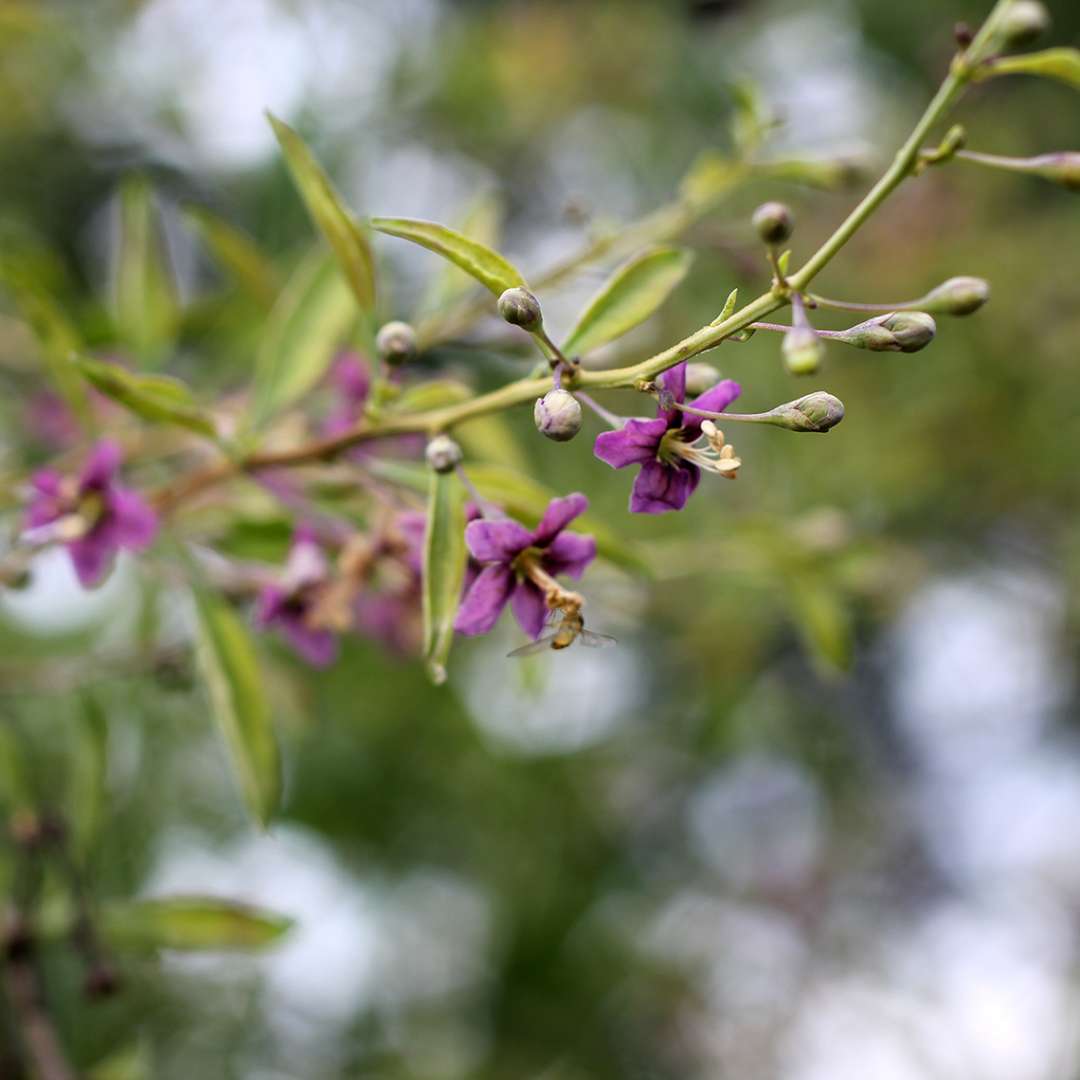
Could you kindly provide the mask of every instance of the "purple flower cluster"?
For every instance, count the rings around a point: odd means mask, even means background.
[[[53,470],[40,470],[32,478],[33,495],[26,514],[26,528],[40,536],[44,535],[63,542],[69,553],[79,582],[86,588],[99,584],[107,575],[119,550],[142,551],[152,543],[157,531],[157,516],[145,500],[135,492],[120,485],[117,478],[122,460],[122,451],[115,442],[104,440],[95,445],[78,478],[65,477]]]

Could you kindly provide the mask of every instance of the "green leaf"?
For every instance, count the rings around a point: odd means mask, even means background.
[[[227,272],[252,299],[266,310],[271,310],[281,289],[277,271],[249,236],[208,210],[197,207],[187,207],[184,213],[189,225],[198,233],[220,267]]]
[[[90,416],[85,386],[69,362],[71,355],[83,346],[77,330],[54,299],[16,259],[0,258],[0,277],[30,328],[40,347],[43,360],[56,390],[65,400],[82,422],[86,423]]]
[[[688,272],[693,258],[692,253],[672,248],[656,248],[635,257],[619,267],[586,306],[563,344],[563,352],[569,356],[583,355],[622,336],[647,319],[659,308]]]
[[[738,164],[716,150],[706,150],[697,157],[681,181],[679,190],[681,199],[697,211],[705,210],[734,188],[743,174]]]
[[[740,82],[732,85],[731,89],[734,102],[734,111],[732,123],[732,138],[740,157],[747,158],[757,150],[774,121],[757,86],[749,82]]]
[[[430,476],[423,572],[423,603],[424,657],[429,675],[437,685],[446,681],[446,665],[454,635],[453,625],[460,601],[467,555],[464,536],[466,491],[455,472],[439,473],[432,471]]]
[[[1080,50],[1066,47],[1058,47],[1037,52],[997,59],[974,70],[975,77],[979,80],[1002,75],[1023,74],[1058,80],[1076,89],[1080,89]]]
[[[279,752],[272,725],[270,705],[253,642],[245,625],[225,602],[212,593],[197,588],[194,593],[198,618],[198,658],[200,670],[207,684],[214,717],[230,749],[245,801],[255,818],[265,826],[278,806],[281,782]]]
[[[820,578],[810,575],[800,575],[790,581],[788,589],[793,619],[810,653],[823,671],[844,672],[850,669],[854,647],[851,621],[841,594]]]
[[[493,193],[487,193],[476,199],[460,223],[460,233],[493,250],[499,242],[503,212],[503,204]],[[442,264],[440,271],[433,278],[423,305],[423,310],[430,312],[446,308],[475,286],[472,277],[453,264]]]
[[[375,280],[374,261],[366,230],[345,207],[327,176],[303,140],[291,127],[267,113],[296,185],[313,220],[329,242],[362,311],[372,312],[375,302]]]
[[[173,340],[179,321],[179,305],[174,278],[163,241],[150,186],[144,177],[127,178],[120,190],[121,231],[115,282],[115,318],[119,337],[145,364],[159,360]]]
[[[356,318],[355,301],[332,259],[316,251],[300,264],[279,298],[269,318],[258,357],[253,392],[253,424],[258,429],[278,412],[307,393],[322,379],[342,343],[353,329]]]
[[[729,294],[726,300],[723,308],[719,315],[712,321],[711,325],[716,326],[724,322],[734,313],[738,299],[738,288],[734,288]]]
[[[497,296],[509,288],[526,286],[526,282],[518,270],[504,258],[481,242],[471,239],[451,228],[427,221],[402,218],[373,218],[370,225],[378,231],[414,242],[448,259],[485,286]]]
[[[178,380],[168,376],[134,373],[115,365],[77,356],[74,360],[75,367],[96,389],[143,419],[157,423],[168,423],[180,426],[216,439],[216,428],[211,417],[198,409],[188,387]]]
[[[864,173],[864,168],[858,159],[851,157],[832,159],[798,159],[764,162],[755,166],[755,172],[771,179],[801,184],[826,190],[836,190],[848,187]]]
[[[108,733],[106,717],[99,703],[88,695],[83,695],[81,713],[73,741],[69,798],[71,830],[74,849],[84,862],[95,844],[103,820],[106,796]]]
[[[274,943],[292,927],[293,920],[270,911],[236,902],[210,897],[191,896],[139,900],[109,905],[101,913],[103,933],[112,946],[120,949],[231,950],[258,949]]]

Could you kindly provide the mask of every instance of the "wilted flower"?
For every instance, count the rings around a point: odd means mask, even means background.
[[[570,523],[587,509],[588,501],[583,494],[576,493],[551,501],[537,528],[531,531],[510,518],[475,520],[467,526],[465,536],[470,552],[482,568],[468,590],[456,616],[455,629],[466,635],[478,635],[490,631],[508,601],[521,628],[534,639],[540,635],[549,609],[545,592],[538,582],[545,579],[553,585],[557,574],[578,579],[596,555],[596,543],[592,537],[563,532]]]
[[[595,441],[594,454],[617,470],[636,463],[642,467],[631,488],[630,511],[638,513],[658,513],[682,509],[699,483],[702,468],[724,476],[734,476],[739,464],[732,449],[723,444],[721,435],[712,424],[706,432],[701,418],[673,407],[665,409],[663,399],[656,420],[630,419],[620,429],[600,434]],[[732,380],[724,380],[690,403],[693,407],[712,412],[722,412],[740,393],[740,386]],[[682,403],[685,396],[686,366],[684,362],[668,370],[660,379],[661,389],[677,403]]]
[[[157,519],[153,510],[139,494],[118,484],[116,480],[122,460],[122,451],[114,441],[103,440],[94,447],[78,478],[63,477],[53,470],[38,471],[31,480],[34,495],[27,511],[26,528],[65,543],[80,583],[85,587],[95,586],[107,575],[119,549],[141,551],[151,544],[157,532]]]
[[[295,532],[283,575],[280,581],[266,586],[261,590],[256,605],[255,622],[262,629],[275,628],[280,630],[290,645],[302,658],[315,667],[327,667],[337,658],[338,641],[330,629],[317,624],[313,616],[324,588],[330,580],[329,563],[318,539],[311,527],[301,526]]]

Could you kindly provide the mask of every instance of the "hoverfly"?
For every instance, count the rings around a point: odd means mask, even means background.
[[[587,630],[580,612],[554,609],[549,616],[549,622],[553,623],[558,619],[558,624],[554,631],[509,653],[509,658],[521,658],[535,655],[547,649],[562,650],[579,641],[583,646],[595,648],[608,648],[617,644],[616,640],[612,637]]]

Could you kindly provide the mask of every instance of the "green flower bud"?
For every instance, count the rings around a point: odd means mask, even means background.
[[[1080,191],[1080,152],[1059,152],[1039,156],[1030,160],[1034,167],[1032,171],[1043,178],[1060,184],[1072,191]]]
[[[824,391],[818,391],[774,409],[770,415],[776,418],[772,421],[791,430],[822,433],[827,432],[841,422],[845,414],[844,405],[838,398]]]
[[[825,350],[822,340],[810,326],[796,326],[785,335],[782,350],[785,364],[789,372],[795,375],[808,375],[817,371],[824,357]]]
[[[426,462],[436,473],[446,473],[451,471],[461,462],[463,455],[460,447],[453,439],[446,435],[438,435],[428,442],[425,452]]]
[[[376,337],[376,350],[381,359],[394,367],[416,358],[418,349],[415,331],[409,324],[401,321],[392,321],[382,326]]]
[[[920,300],[911,304],[910,308],[929,313],[959,316],[967,315],[976,311],[986,303],[990,294],[990,286],[984,279],[962,276],[952,278],[940,285]]]
[[[502,292],[497,303],[499,313],[506,322],[531,332],[539,330],[542,325],[542,311],[538,300],[532,293],[522,287],[515,287]]]
[[[780,202],[768,202],[758,207],[753,214],[752,223],[762,240],[768,245],[777,245],[785,242],[792,234],[794,222],[790,209]]]
[[[685,391],[688,396],[693,397],[699,396],[719,382],[721,378],[720,372],[711,364],[699,362],[692,362],[686,366],[686,382]]]
[[[1050,16],[1044,5],[1036,0],[1015,0],[1003,16],[1001,24],[1002,40],[1006,48],[1017,48],[1030,45],[1044,34],[1050,27]]]
[[[549,439],[560,442],[568,441],[577,435],[582,425],[582,408],[571,392],[561,389],[554,389],[536,401],[534,408],[534,421],[538,430]]]
[[[840,333],[840,340],[853,346],[874,351],[892,351],[915,352],[921,350],[932,341],[936,333],[936,323],[932,317],[924,312],[906,310],[874,318]]]

